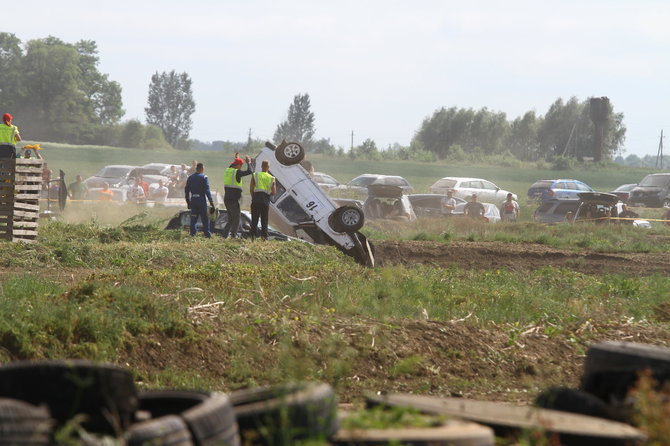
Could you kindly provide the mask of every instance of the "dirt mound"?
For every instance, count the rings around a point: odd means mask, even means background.
[[[593,275],[608,273],[626,274],[634,276],[670,273],[670,253],[606,253],[578,252],[526,243],[478,242],[456,241],[445,243],[426,241],[406,241],[387,240],[375,242],[375,256],[379,265],[387,265],[400,264],[409,266],[417,264],[425,264],[445,267],[454,266],[467,269],[506,269],[514,271],[533,270],[545,267],[565,268]]]

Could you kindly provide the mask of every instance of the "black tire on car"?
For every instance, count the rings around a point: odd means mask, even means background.
[[[186,423],[190,430],[195,446],[223,445],[228,446],[240,446],[240,441],[235,412],[229,397],[225,394],[217,393],[176,390],[163,390],[142,393],[139,397],[140,411],[145,411],[150,413],[152,417],[160,417],[170,415],[179,415]]]
[[[670,208],[670,198],[666,198],[663,200],[662,207],[665,208]]]
[[[661,384],[666,381],[670,381],[670,349],[648,344],[606,341],[590,346],[587,352],[581,384],[581,389],[598,397],[607,403],[622,401],[627,395],[629,390],[637,383],[640,373],[645,370],[650,370],[654,379]]]
[[[83,360],[70,361],[41,361],[33,362],[23,361],[0,366],[0,397],[14,398],[36,405],[45,404],[58,426],[62,426],[78,414],[84,414],[86,418],[81,427],[90,432],[115,435],[129,427],[138,403],[136,389],[131,372],[110,364],[100,364]]]
[[[188,427],[183,419],[176,415],[166,415],[161,417],[156,418],[134,424],[126,431],[125,436],[126,446],[132,446],[160,445],[163,446],[195,446]]]
[[[5,445],[15,445],[38,446],[51,444],[52,430],[54,423],[50,416],[46,406],[35,406],[25,402],[7,398],[0,398],[0,444]]]
[[[354,206],[342,206],[333,211],[329,217],[329,225],[335,232],[346,233],[353,233],[358,231],[364,226],[364,214],[360,209]]]
[[[296,440],[319,439],[327,439],[338,430],[338,424],[336,414],[336,399],[333,389],[326,383],[295,383],[271,387],[262,387],[239,390],[231,393],[230,398],[235,410],[241,438],[243,444],[269,445],[284,444],[293,444]]]
[[[275,150],[275,157],[281,164],[286,165],[294,165],[300,163],[305,157],[305,150],[299,143],[293,142],[286,143],[282,142]]]

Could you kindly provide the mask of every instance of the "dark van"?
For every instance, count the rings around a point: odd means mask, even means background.
[[[630,205],[635,206],[658,207],[670,207],[670,173],[659,173],[657,174],[650,174],[643,178],[641,182],[631,191],[628,201]]]

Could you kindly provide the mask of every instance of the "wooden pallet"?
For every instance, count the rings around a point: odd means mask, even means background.
[[[39,201],[42,186],[42,179],[43,159],[26,159],[20,158],[15,160],[0,160],[0,239],[30,243],[36,240],[40,208]]]

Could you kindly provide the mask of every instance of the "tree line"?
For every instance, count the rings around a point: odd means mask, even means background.
[[[191,117],[195,110],[191,80],[187,73],[168,72],[156,73],[150,79],[145,117],[146,123],[135,120],[120,122],[124,114],[120,84],[98,70],[99,58],[96,42],[84,40],[71,44],[54,37],[32,40],[24,44],[13,34],[0,32],[0,104],[18,117],[30,116],[30,132],[25,134],[29,139],[80,144],[110,145],[153,149],[164,147],[210,149],[221,146],[255,148],[261,141],[205,143],[188,138],[193,125]],[[352,148],[335,147],[328,138],[316,139],[316,118],[311,106],[309,94],[297,94],[289,106],[286,119],[278,124],[273,136],[276,143],[283,139],[301,142],[308,151],[357,158],[439,159],[472,160],[484,157],[498,156],[528,161],[593,157],[598,135],[594,126],[589,98],[581,101],[574,97],[567,100],[557,99],[543,116],[531,110],[516,119],[509,120],[505,113],[482,109],[447,107],[440,108],[424,119],[408,147],[394,145],[380,149],[371,137]],[[602,157],[611,159],[621,151],[626,131],[623,121],[623,113],[619,113],[607,102],[602,136]]]

